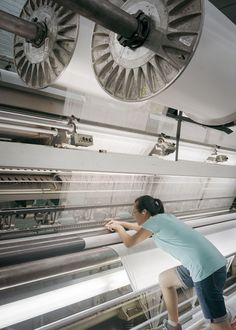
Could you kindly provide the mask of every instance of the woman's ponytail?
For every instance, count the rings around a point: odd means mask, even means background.
[[[158,208],[158,214],[163,213],[164,213],[164,208],[163,204],[161,200],[156,198],[155,200],[154,198],[155,203]]]

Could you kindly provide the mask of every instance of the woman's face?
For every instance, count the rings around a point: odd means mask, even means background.
[[[136,204],[135,203],[133,209],[132,213],[135,220],[139,225],[142,225],[150,216],[149,212],[146,210],[144,210],[140,212],[138,209]]]

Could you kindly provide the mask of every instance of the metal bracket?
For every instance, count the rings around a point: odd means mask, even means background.
[[[117,38],[117,39],[121,45],[125,47],[127,46],[131,49],[135,49],[143,45],[149,33],[150,29],[150,18],[146,15],[145,15],[143,11],[139,10],[138,10],[136,14],[132,15],[137,19],[138,23],[138,27],[134,34],[133,34],[131,38],[127,38],[120,35]]]
[[[47,36],[48,30],[47,25],[43,22],[38,22],[36,23],[37,29],[37,36],[35,40],[28,41],[31,42],[34,47],[39,48],[41,47],[45,40]]]

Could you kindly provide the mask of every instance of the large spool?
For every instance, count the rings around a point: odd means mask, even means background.
[[[142,1],[130,0],[124,1],[120,0],[119,5],[125,11],[133,15],[139,10],[143,12],[152,19],[152,27],[149,35],[144,43],[144,46],[133,50],[120,44],[115,33],[111,32],[104,28],[98,25],[95,26],[92,42],[92,56],[94,72],[101,86],[112,96],[118,99],[132,102],[145,100],[158,94],[169,87],[184,70],[188,64],[196,48],[201,32],[203,18],[202,11],[202,0],[183,1],[177,0],[172,1],[148,0]],[[153,34],[157,30],[164,34],[159,38]],[[157,48],[155,52],[147,47]],[[150,43],[155,43],[156,40],[156,45],[150,45]]]
[[[28,0],[25,5],[20,15],[21,18],[27,21],[44,23],[47,27],[47,36],[44,42],[40,47],[36,47],[32,43],[20,36],[15,36],[14,49],[14,57],[16,70],[21,78],[29,87],[36,88],[43,88],[48,86],[55,82],[67,66],[70,61],[75,49],[79,27],[79,16],[66,8],[57,4],[52,0]]]
[[[221,125],[236,120],[235,92],[236,74],[236,26],[231,22],[208,1],[157,1],[139,1],[129,0],[121,7],[131,13],[139,8],[153,18],[157,27],[165,30],[168,38],[173,44],[166,46],[166,39],[160,47],[162,52],[155,54],[150,50],[142,47],[136,51],[125,49],[117,43],[114,33],[110,32],[99,26],[95,26],[93,38],[93,65],[95,73],[100,84],[109,94],[118,99],[133,102],[143,100],[155,96],[157,103],[184,111],[195,121],[208,125]],[[204,2],[205,16],[203,21],[202,9]]]
[[[155,53],[144,45],[134,50],[121,46],[116,39],[116,34],[81,17],[79,37],[76,41],[78,28],[73,31],[72,38],[74,43],[68,42],[70,54],[66,61],[57,53],[51,58],[45,60],[44,71],[40,65],[35,65],[35,58],[44,58],[46,53],[44,47],[39,49],[30,47],[22,38],[16,37],[15,50],[16,64],[18,73],[29,87],[41,88],[53,84],[60,87],[71,88],[88,95],[97,95],[107,100],[116,99],[118,105],[126,101],[132,105],[140,101],[145,101],[152,97],[154,102],[183,111],[195,121],[208,125],[221,125],[236,120],[235,92],[236,72],[236,26],[231,22],[208,1],[200,0],[126,0],[111,0],[114,4],[120,6],[126,11],[133,14],[140,9],[150,16],[156,28],[164,34],[164,39],[158,40],[159,52]],[[26,6],[36,3],[39,11],[44,10],[46,4],[53,2],[49,0],[32,0],[27,2]],[[58,30],[58,20],[51,20],[53,32]],[[22,18],[32,19],[32,14],[25,16],[26,10],[22,10]],[[27,65],[22,59],[24,55],[27,59]],[[151,40],[146,40],[147,47]],[[79,18],[75,14],[74,21]]]

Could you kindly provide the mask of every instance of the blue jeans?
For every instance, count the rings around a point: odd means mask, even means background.
[[[182,283],[185,288],[190,288],[195,287],[196,293],[203,312],[205,318],[209,320],[212,323],[217,323],[225,321],[227,318],[227,314],[223,294],[223,290],[226,279],[226,266],[219,269],[205,279],[201,281],[197,282],[193,282],[189,272],[186,268],[182,266],[177,266],[177,274]]]

